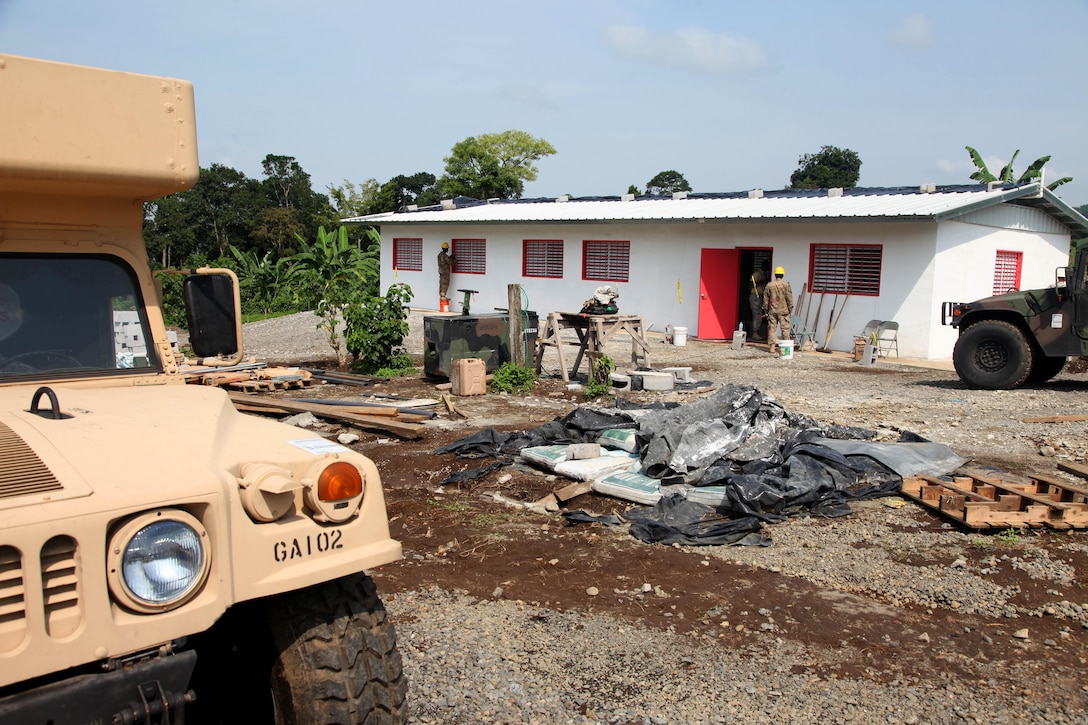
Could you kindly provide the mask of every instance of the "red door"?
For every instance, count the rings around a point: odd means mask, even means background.
[[[737,283],[739,272],[739,251],[735,249],[701,249],[699,313],[697,335],[698,339],[730,339],[738,321],[738,298]]]

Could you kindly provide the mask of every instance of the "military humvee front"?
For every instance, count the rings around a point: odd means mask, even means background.
[[[370,459],[304,431],[239,413],[220,389],[184,384],[161,314],[158,289],[148,266],[141,230],[143,202],[190,188],[198,174],[193,88],[182,81],[0,55],[0,723],[173,722],[187,710],[205,722],[404,722],[406,688],[393,630],[365,569],[397,560],[402,547],[390,537],[380,477]],[[193,349],[228,363],[241,355],[237,287],[231,275],[200,269],[185,285]]]
[[[1081,240],[1075,245],[1074,266],[1058,268],[1054,287],[1013,292],[968,303],[945,302],[942,307],[942,323],[958,327],[959,335],[953,353],[955,369],[962,380],[972,387],[990,389],[1010,389],[1026,383],[1046,382],[1061,372],[1069,356],[1088,356],[1088,240]]]

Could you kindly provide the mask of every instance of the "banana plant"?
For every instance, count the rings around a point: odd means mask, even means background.
[[[1000,174],[996,176],[988,169],[987,165],[979,153],[973,147],[965,146],[976,168],[969,178],[984,184],[996,181],[1004,183],[1012,183],[1014,174],[1013,169],[1013,164],[1020,151],[1016,150],[1009,161],[1001,170]],[[1035,161],[1016,179],[1016,183],[1026,183],[1034,179],[1042,177],[1043,166],[1050,160],[1051,156],[1041,157]],[[1064,184],[1072,181],[1072,177],[1066,176],[1047,185],[1048,190],[1052,191]]]
[[[316,313],[321,319],[317,326],[324,331],[341,365],[346,363],[342,334],[343,322],[342,313],[345,306],[364,299],[368,286],[376,282],[379,272],[379,261],[372,247],[365,252],[350,241],[346,227],[340,227],[336,232],[327,232],[322,225],[313,244],[296,234],[303,250],[292,257],[291,276],[299,281],[315,299],[317,306]],[[378,232],[367,229],[369,241]]]

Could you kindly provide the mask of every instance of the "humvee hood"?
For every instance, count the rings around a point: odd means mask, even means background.
[[[242,460],[258,460],[263,456],[275,456],[280,460],[306,454],[286,441],[313,435],[294,428],[238,413],[222,390],[189,385],[173,385],[95,389],[52,385],[62,418],[52,419],[49,399],[41,397],[38,414],[29,412],[35,387],[0,388],[0,433],[5,439],[0,456],[0,510],[48,501],[57,502],[92,495],[98,500],[95,509],[138,506],[142,503],[180,501],[223,491],[224,484],[233,485]]]

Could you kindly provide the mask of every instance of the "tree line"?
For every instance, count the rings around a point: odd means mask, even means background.
[[[552,144],[517,129],[466,138],[452,146],[441,177],[425,171],[396,176],[382,183],[372,178],[358,185],[349,181],[327,187],[326,194],[313,190],[310,176],[292,156],[268,154],[262,162],[262,179],[249,178],[242,172],[219,163],[203,168],[193,189],[146,204],[143,231],[149,259],[155,267],[228,266],[238,272],[244,291],[244,313],[264,313],[312,310],[329,297],[328,279],[352,279],[363,299],[377,294],[380,244],[377,231],[360,226],[340,227],[339,219],[397,210],[410,205],[431,206],[446,198],[521,199],[525,183],[538,179],[537,160],[557,153]],[[855,151],[824,145],[819,151],[801,156],[786,188],[855,188],[860,177],[861,158]],[[996,176],[989,171],[976,149],[966,147],[977,169],[970,178],[979,182],[1025,180],[1039,177],[1049,156],[1038,159],[1017,177],[1010,161]],[[683,174],[673,169],[657,173],[645,185],[645,194],[660,195],[693,190]],[[1047,185],[1052,189],[1071,180],[1065,177]],[[632,184],[627,193],[642,193]],[[344,292],[337,299],[353,297]]]

